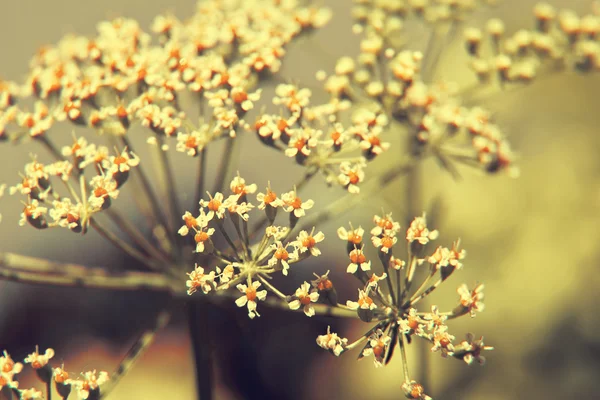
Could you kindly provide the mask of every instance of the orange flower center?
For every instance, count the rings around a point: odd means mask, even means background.
[[[353,231],[349,233],[348,237],[348,241],[355,244],[360,244],[362,241],[362,236],[358,235]]]
[[[211,199],[208,204],[207,206],[209,210],[217,212],[222,203],[219,200],[215,199]]]
[[[197,225],[197,221],[194,217],[190,216],[186,216],[184,220],[185,223],[188,228],[191,228]]]
[[[365,262],[366,262],[366,257],[362,251],[357,250],[353,250],[350,254],[350,259],[352,263],[357,264],[361,264]]]
[[[295,148],[300,151],[301,149],[305,147],[306,143],[306,140],[302,138],[302,139],[297,140],[295,144],[294,145]]]
[[[232,99],[235,103],[239,104],[247,100],[248,98],[248,94],[243,91],[237,91],[232,93]]]
[[[374,347],[373,348],[373,353],[376,358],[381,358],[383,355],[385,349],[385,345],[381,342],[380,342]]]
[[[289,257],[289,255],[286,249],[282,248],[278,248],[274,254],[275,258],[279,260],[287,260]]]
[[[288,126],[288,125],[287,121],[283,119],[279,119],[277,123],[277,128],[278,130],[283,132]]]
[[[271,191],[272,190],[267,190],[267,192],[264,197],[264,202],[265,204],[269,204],[276,200],[277,198],[277,197],[276,193]]]
[[[309,304],[311,301],[310,297],[305,295],[301,296],[299,296],[299,300],[301,304],[305,306]]]
[[[97,187],[94,191],[94,196],[97,197],[105,197],[108,195],[108,191],[103,187]]]
[[[188,148],[196,148],[197,146],[197,141],[195,137],[193,136],[189,136],[185,142],[185,146]]]
[[[202,231],[198,232],[197,232],[194,238],[197,243],[204,242],[208,240],[209,236],[206,232]]]
[[[328,279],[322,279],[324,280],[320,280],[317,285],[318,290],[322,291],[331,289],[333,286],[332,282]]]
[[[366,296],[364,297],[359,299],[358,302],[359,305],[362,309],[364,304],[370,307],[373,303],[373,301],[370,297]]]
[[[315,246],[316,242],[316,241],[312,236],[308,236],[308,237],[302,240],[302,244],[304,247],[311,248]]]
[[[243,184],[239,184],[232,187],[232,192],[239,195],[245,193],[245,185]]]
[[[384,236],[382,239],[382,247],[391,248],[393,244],[393,240],[392,237],[388,236]]]
[[[253,301],[256,299],[257,295],[256,289],[253,287],[251,286],[246,289],[246,296],[248,301]]]
[[[68,213],[67,216],[67,220],[69,224],[78,222],[79,220],[79,216],[76,215],[71,213]]]
[[[300,209],[302,205],[302,202],[300,198],[299,197],[295,197],[292,201],[288,203],[289,205],[295,209]]]
[[[358,175],[358,174],[353,171],[351,171],[347,173],[347,175],[349,179],[350,184],[355,184],[359,183],[360,179]]]

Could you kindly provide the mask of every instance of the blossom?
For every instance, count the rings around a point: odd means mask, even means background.
[[[391,343],[391,337],[384,333],[381,329],[377,329],[371,336],[369,340],[366,348],[362,351],[362,356],[368,356],[373,355],[375,367],[381,367],[386,353]]]
[[[215,272],[213,271],[207,274],[204,273],[204,268],[203,268],[196,264],[194,271],[186,274],[190,277],[186,282],[186,286],[188,287],[187,294],[191,295],[199,289],[206,294],[212,290],[215,286]]]
[[[367,287],[371,288],[376,290],[380,281],[387,278],[387,274],[385,272],[380,276],[375,275],[377,274],[372,274],[370,278],[368,279],[367,283]]]
[[[351,225],[351,230],[347,230],[343,227],[338,228],[337,232],[339,239],[345,240],[354,245],[360,245],[364,234],[364,229],[360,226],[354,230]]]
[[[427,228],[426,215],[427,214],[423,213],[422,217],[416,217],[411,223],[407,231],[406,238],[407,241],[413,243],[411,242],[417,241],[423,245],[427,244],[431,240],[435,240],[439,235],[438,231],[436,230],[431,231]]]
[[[486,361],[485,357],[481,355],[482,350],[483,351],[491,350],[495,349],[491,346],[486,346],[483,341],[483,336],[476,340],[474,338],[474,334],[468,333],[465,340],[455,347],[455,351],[451,355],[457,358],[462,358],[469,366],[474,362],[472,361],[477,361],[480,365],[484,365]]]
[[[381,217],[376,215],[373,219],[376,225],[371,231],[371,236],[378,236],[386,232],[386,231],[390,231],[395,233],[399,232],[400,228],[400,224],[394,221],[391,217],[391,213]]]
[[[227,209],[229,205],[224,203],[224,197],[222,193],[218,192],[213,196],[207,192],[209,196],[210,200],[209,201],[203,200],[200,201],[200,205],[209,209],[206,215],[207,220],[212,220],[216,214],[219,219],[224,219],[224,214]]]
[[[310,234],[306,231],[301,231],[297,237],[296,242],[298,244],[298,248],[301,254],[309,250],[312,256],[319,256],[322,252],[317,248],[315,247],[317,243],[323,242],[324,238],[324,234],[321,232],[316,233],[318,234],[313,235],[314,229]]]
[[[109,379],[108,373],[105,371],[101,371],[98,373],[94,370],[83,373],[83,379],[73,380],[70,382],[77,390],[79,395],[82,399],[86,399],[90,396],[90,392],[99,390],[99,386],[107,382]]]
[[[384,234],[381,236],[373,236],[372,241],[373,245],[378,248],[382,252],[387,254],[394,244],[395,245],[397,242],[397,237],[392,234]]]
[[[314,201],[310,199],[304,202],[297,195],[295,190],[282,194],[282,198],[284,205],[284,210],[287,212],[293,213],[296,218],[304,217],[305,211],[310,209],[314,206]]]
[[[446,321],[448,317],[445,315],[440,315],[438,306],[432,304],[431,309],[431,313],[427,313],[423,318],[426,322],[427,328],[428,330],[432,330],[437,328],[443,326]]]
[[[241,196],[254,193],[257,189],[257,185],[255,184],[246,185],[245,180],[240,176],[238,171],[238,175],[231,180],[230,187],[231,191],[236,195]]]
[[[338,176],[338,180],[341,185],[347,188],[348,192],[355,194],[360,193],[360,187],[357,185],[364,180],[365,174],[363,170],[365,165],[365,162],[354,164],[354,165],[349,162],[345,161],[340,164],[340,173]]]
[[[413,380],[407,381],[402,384],[402,389],[406,397],[410,399],[427,400],[432,400],[432,398],[424,393],[424,389],[422,385]]]
[[[12,388],[18,388],[18,381],[14,381],[14,375],[20,373],[23,368],[23,364],[14,362],[9,354],[5,350],[2,357],[0,355],[0,391],[4,386],[8,386]]]
[[[274,208],[278,207],[282,207],[284,204],[283,200],[282,200],[277,197],[276,193],[272,191],[269,184],[266,190],[266,193],[257,193],[257,199],[260,203],[258,206],[259,209],[264,210],[267,205],[268,205]]]
[[[277,241],[277,242],[271,245],[271,249],[275,250],[272,256],[268,261],[268,265],[282,270],[283,275],[287,276],[289,268],[289,261],[297,260],[298,256],[297,251],[287,252],[287,244],[285,247],[281,241]]]
[[[430,350],[433,352],[441,351],[442,357],[446,357],[454,351],[454,346],[451,342],[456,338],[447,332],[448,327],[444,325],[436,327],[433,333],[433,345]]]
[[[210,241],[210,237],[214,234],[215,230],[214,228],[210,228],[206,229],[205,227],[200,227],[202,228],[196,229],[196,232],[194,236],[194,240],[196,243],[196,247],[195,251],[198,253],[204,252],[205,248],[205,242]]]
[[[335,356],[339,356],[344,350],[348,343],[348,339],[340,337],[335,333],[330,331],[330,325],[327,329],[327,334],[323,335],[319,335],[316,340],[317,345],[322,348],[331,351]]]
[[[25,363],[30,363],[33,369],[39,369],[43,367],[48,364],[49,360],[54,357],[54,350],[51,348],[46,349],[45,354],[39,354],[37,346],[36,347],[36,351],[28,355],[24,360]]]
[[[239,284],[235,287],[244,294],[235,301],[238,307],[242,307],[246,305],[248,309],[248,316],[252,319],[259,315],[256,311],[257,306],[256,299],[264,301],[267,295],[267,290],[257,291],[257,289],[261,286],[261,282],[255,281],[249,286],[243,284]]]
[[[372,299],[368,294],[368,290],[359,290],[359,297],[357,302],[347,301],[347,307],[354,310],[362,309],[367,310],[374,310],[377,306]]]
[[[347,268],[347,273],[353,274],[357,272],[359,266],[362,271],[367,271],[371,269],[371,262],[367,260],[367,259],[362,249],[365,246],[361,246],[361,248],[359,249],[355,247],[349,254],[349,257],[351,262]]]
[[[139,165],[140,160],[138,156],[132,152],[128,152],[124,149],[119,155],[115,156],[111,156],[106,160],[103,161],[103,168],[113,174],[128,172],[130,168]]]
[[[471,317],[475,317],[476,312],[480,312],[484,310],[484,305],[483,300],[484,296],[483,292],[484,284],[478,284],[471,292],[468,288],[466,284],[463,284],[456,290],[460,297],[460,307],[462,307],[461,314],[470,313]]]
[[[315,311],[311,304],[317,302],[319,298],[319,293],[315,290],[311,290],[311,285],[307,282],[305,282],[296,290],[294,299],[288,303],[290,309],[295,310],[299,309],[302,306],[305,314],[309,317],[315,316]]]

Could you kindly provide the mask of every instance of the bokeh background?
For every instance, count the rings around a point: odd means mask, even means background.
[[[488,95],[478,103],[490,109],[519,154],[520,177],[488,176],[463,169],[463,179],[457,183],[432,162],[423,166],[424,210],[436,199],[441,199],[442,212],[437,224],[444,245],[459,237],[468,252],[465,267],[430,297],[433,303],[455,305],[457,287],[462,283],[485,282],[486,310],[474,319],[462,318],[449,324],[459,339],[463,331],[485,336],[486,343],[495,346],[483,368],[429,354],[429,393],[437,399],[515,399],[598,398],[600,391],[600,319],[598,312],[600,197],[599,76],[568,73],[545,78],[523,89]],[[261,319],[249,321],[244,312],[226,304],[211,308],[211,341],[217,360],[217,399],[333,399],[400,399],[401,364],[398,356],[385,368],[374,369],[371,360],[356,361],[354,352],[337,359],[317,348],[313,341],[330,324],[345,337],[356,337],[368,328],[363,323],[314,318],[263,308]],[[0,349],[8,349],[15,358],[22,358],[36,346],[56,348],[56,362],[64,361],[69,371],[96,369],[113,370],[141,329],[149,326],[156,311],[168,301],[165,295],[44,287],[0,282]],[[54,43],[67,33],[93,35],[97,22],[119,16],[134,17],[146,29],[155,15],[167,10],[183,18],[195,8],[193,0],[108,0],[100,2],[26,0],[19,2],[0,1],[0,78],[21,80],[31,55],[43,44]],[[195,387],[183,306],[136,367],[111,394],[110,399],[192,399]],[[95,266],[135,267],[131,262],[92,232],[84,237],[68,232],[40,232],[17,225],[21,208],[16,197],[0,200],[3,221],[0,225],[0,250]],[[358,40],[351,34],[350,0],[320,1],[333,9],[333,21],[309,38],[290,46],[280,79],[305,84],[321,97],[314,75],[318,69],[330,70],[339,56],[358,54]],[[298,270],[294,280],[280,282],[288,292],[315,273],[331,269],[342,299],[354,297],[357,285],[345,275],[344,245],[335,237],[335,229],[351,220],[368,227],[371,216],[383,207],[401,215],[405,196],[402,179],[396,184],[336,221],[318,227],[327,235],[322,258]],[[302,171],[288,159],[260,146],[254,138],[245,136],[238,166],[245,178],[262,186],[270,179],[275,187],[286,188],[298,180]],[[532,25],[532,0],[503,0],[497,8],[474,13],[471,23],[480,27],[491,14],[504,18],[509,32]],[[0,145],[0,182],[14,183],[31,153],[42,153],[41,147]],[[464,51],[458,39],[444,52],[437,77],[468,84],[473,78],[466,72]],[[305,197],[313,198],[318,206],[339,197],[339,188],[328,189],[318,179],[307,187]],[[196,164],[181,155],[175,165],[182,190],[192,180]],[[549,3],[581,12],[589,10],[589,0],[562,0]],[[417,26],[405,32],[412,49],[424,48],[424,36]],[[367,169],[370,175],[392,162],[401,149],[397,147]],[[71,127],[52,131],[58,143],[70,141]],[[410,370],[419,369],[419,351],[409,349]],[[33,377],[23,374],[22,385],[35,384]],[[133,204],[120,204],[121,209],[134,213]],[[268,100],[272,83],[262,97]]]

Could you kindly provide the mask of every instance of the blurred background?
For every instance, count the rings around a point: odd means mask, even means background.
[[[519,155],[520,177],[488,176],[465,169],[458,183],[431,161],[423,166],[424,211],[436,197],[442,201],[442,213],[434,228],[441,230],[440,244],[448,246],[459,236],[468,253],[464,267],[430,297],[430,303],[453,306],[457,301],[456,288],[463,283],[485,282],[485,311],[473,319],[465,317],[448,324],[459,341],[466,331],[485,336],[485,343],[495,347],[484,368],[429,354],[429,394],[438,399],[517,399],[596,398],[600,392],[600,318],[597,311],[600,253],[597,245],[600,220],[600,114],[598,110],[599,76],[568,73],[545,78],[527,87],[487,96],[478,103],[490,110]],[[402,372],[399,356],[385,368],[375,369],[370,359],[357,362],[358,351],[336,358],[315,346],[315,338],[328,327],[352,340],[368,329],[366,324],[288,313],[263,307],[261,318],[252,321],[231,303],[210,308],[210,339],[217,362],[217,399],[364,399],[400,399]],[[141,330],[151,325],[156,312],[168,302],[166,295],[46,287],[0,282],[0,349],[7,349],[16,360],[33,351],[36,344],[56,349],[55,365],[64,361],[68,371],[113,370]],[[147,30],[154,16],[168,10],[182,19],[194,10],[195,1],[108,0],[101,2],[66,0],[47,2],[28,1],[0,3],[0,78],[22,80],[32,54],[41,46],[58,41],[64,34],[94,35],[97,22],[119,16],[135,18]],[[111,394],[110,399],[192,399],[195,386],[183,306],[147,353]],[[136,268],[129,260],[92,232],[83,237],[64,230],[47,232],[17,226],[21,209],[18,197],[1,199],[0,250],[88,265]],[[321,0],[333,10],[333,21],[310,37],[291,44],[280,78],[313,88],[314,97],[324,99],[313,74],[320,69],[330,72],[339,56],[358,54],[358,39],[353,35],[350,0]],[[310,263],[304,262],[291,279],[281,281],[281,287],[289,293],[303,281],[329,270],[343,300],[355,297],[357,284],[345,274],[346,256],[343,243],[336,238],[335,230],[350,221],[370,228],[370,218],[383,207],[401,218],[404,198],[403,179],[338,220],[318,227],[327,236],[322,256]],[[303,171],[285,157],[264,147],[250,135],[245,136],[238,167],[245,179],[263,188],[267,180],[282,191],[297,181]],[[533,24],[531,0],[503,0],[496,8],[475,13],[469,25],[481,27],[492,14],[505,20],[508,33]],[[0,144],[0,182],[14,184],[30,153],[43,153],[41,147]],[[463,83],[474,79],[468,71],[461,40],[457,40],[445,51],[437,77]],[[339,187],[329,189],[317,178],[302,192],[318,204],[326,204],[339,196]],[[173,157],[181,188],[194,177],[195,165],[186,156]],[[551,5],[588,13],[592,2],[586,0],[550,1]],[[423,49],[425,44],[418,29],[405,32],[412,49]],[[395,154],[388,154],[368,167],[368,176],[394,161]],[[71,141],[71,127],[52,130],[58,144]],[[417,371],[421,357],[412,345],[409,350],[410,370]],[[22,388],[37,384],[33,376],[23,373]],[[269,100],[275,83],[268,83],[262,98]],[[135,212],[132,204],[119,204],[121,210]],[[264,168],[265,162],[276,163],[277,168]]]

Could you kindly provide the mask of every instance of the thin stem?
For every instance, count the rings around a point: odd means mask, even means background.
[[[265,286],[265,287],[276,295],[283,300],[286,300],[287,296],[280,291],[271,284],[263,277],[261,275],[257,275],[259,279]]]
[[[386,280],[392,301],[392,305],[393,304],[397,301],[397,298],[394,290],[389,271],[389,263],[385,262],[382,261],[382,266],[383,264],[384,271],[386,274]]]
[[[162,149],[163,141],[161,135],[156,135],[158,142],[158,146],[156,146],[158,153],[159,163],[161,168],[161,172],[164,177],[167,194],[167,199],[169,207],[170,217],[168,222],[170,223],[170,228],[174,230],[177,223],[182,214],[179,210],[178,198],[176,190],[176,182],[167,152]]]
[[[224,155],[218,168],[218,173],[217,177],[215,181],[215,188],[212,192],[223,191],[225,186],[225,181],[227,177],[232,175],[233,163],[233,156],[238,145],[240,138],[229,138],[225,144]]]
[[[401,338],[399,341],[399,345],[401,352],[402,361],[404,378],[405,382],[410,382],[408,367],[408,364],[406,354],[405,346],[406,346],[405,340],[405,336],[402,332],[401,334]]]
[[[46,400],[52,400],[52,392],[51,385],[52,379],[50,379],[45,383],[46,387]]]
[[[32,257],[11,253],[0,253],[0,276],[4,279],[23,283],[38,284],[47,284],[61,286],[83,287],[122,290],[146,290],[165,291],[173,293],[180,291],[180,283],[168,280],[165,276],[154,273],[132,271],[113,273],[108,272],[106,268],[91,268],[71,263],[60,263],[45,259]]]
[[[243,253],[244,253],[243,259],[248,260],[252,259],[251,258],[250,252],[249,250],[247,237],[244,236],[239,226],[239,221],[241,218],[235,214],[230,217],[230,221],[231,221],[239,238],[239,240],[241,244]]]
[[[141,164],[136,167],[131,175],[133,175],[134,179],[138,179],[151,205],[153,217],[158,218],[159,223],[167,230],[167,236],[169,237],[171,244],[171,248],[174,249],[175,243],[175,233],[174,227],[171,227],[167,222],[162,212],[162,207],[159,203],[148,178],[143,169]],[[120,138],[124,146],[128,148],[130,151],[134,151],[132,145],[125,136],[121,136]]]
[[[412,253],[411,249],[411,245],[409,243],[409,263],[406,277],[405,278],[405,296],[408,296],[413,279],[416,268],[416,265],[418,261],[418,257]]]
[[[238,250],[233,242],[227,233],[223,225],[223,221],[217,217],[216,224],[219,230],[233,251],[233,257],[238,258],[237,256]]]
[[[160,270],[162,267],[153,260],[148,258],[142,253],[137,250],[126,242],[122,240],[115,234],[113,232],[106,228],[95,219],[90,216],[89,222],[92,227],[104,238],[118,248],[145,265],[151,269],[156,270]]]
[[[213,383],[213,358],[210,332],[208,331],[209,324],[208,305],[206,302],[190,301],[187,308],[188,324],[190,337],[192,344],[193,356],[195,368],[195,377],[197,396],[198,400],[209,400],[213,398],[212,381]]]
[[[172,263],[170,257],[150,242],[146,238],[137,228],[126,219],[116,210],[110,208],[105,211],[110,218],[110,219],[139,246],[147,252],[151,256],[154,258],[159,259],[166,263]]]
[[[198,155],[198,169],[196,186],[196,190],[194,199],[194,203],[192,205],[192,211],[197,209],[201,199],[204,192],[204,188],[206,179],[206,173],[207,151],[206,147],[201,149]]]
[[[110,380],[102,386],[102,390],[100,394],[100,399],[104,398],[109,394],[124,375],[131,370],[134,365],[150,346],[153,342],[157,333],[168,324],[171,314],[169,310],[165,309],[158,314],[153,326],[145,330],[141,334],[125,355],[120,364],[111,376]]]

